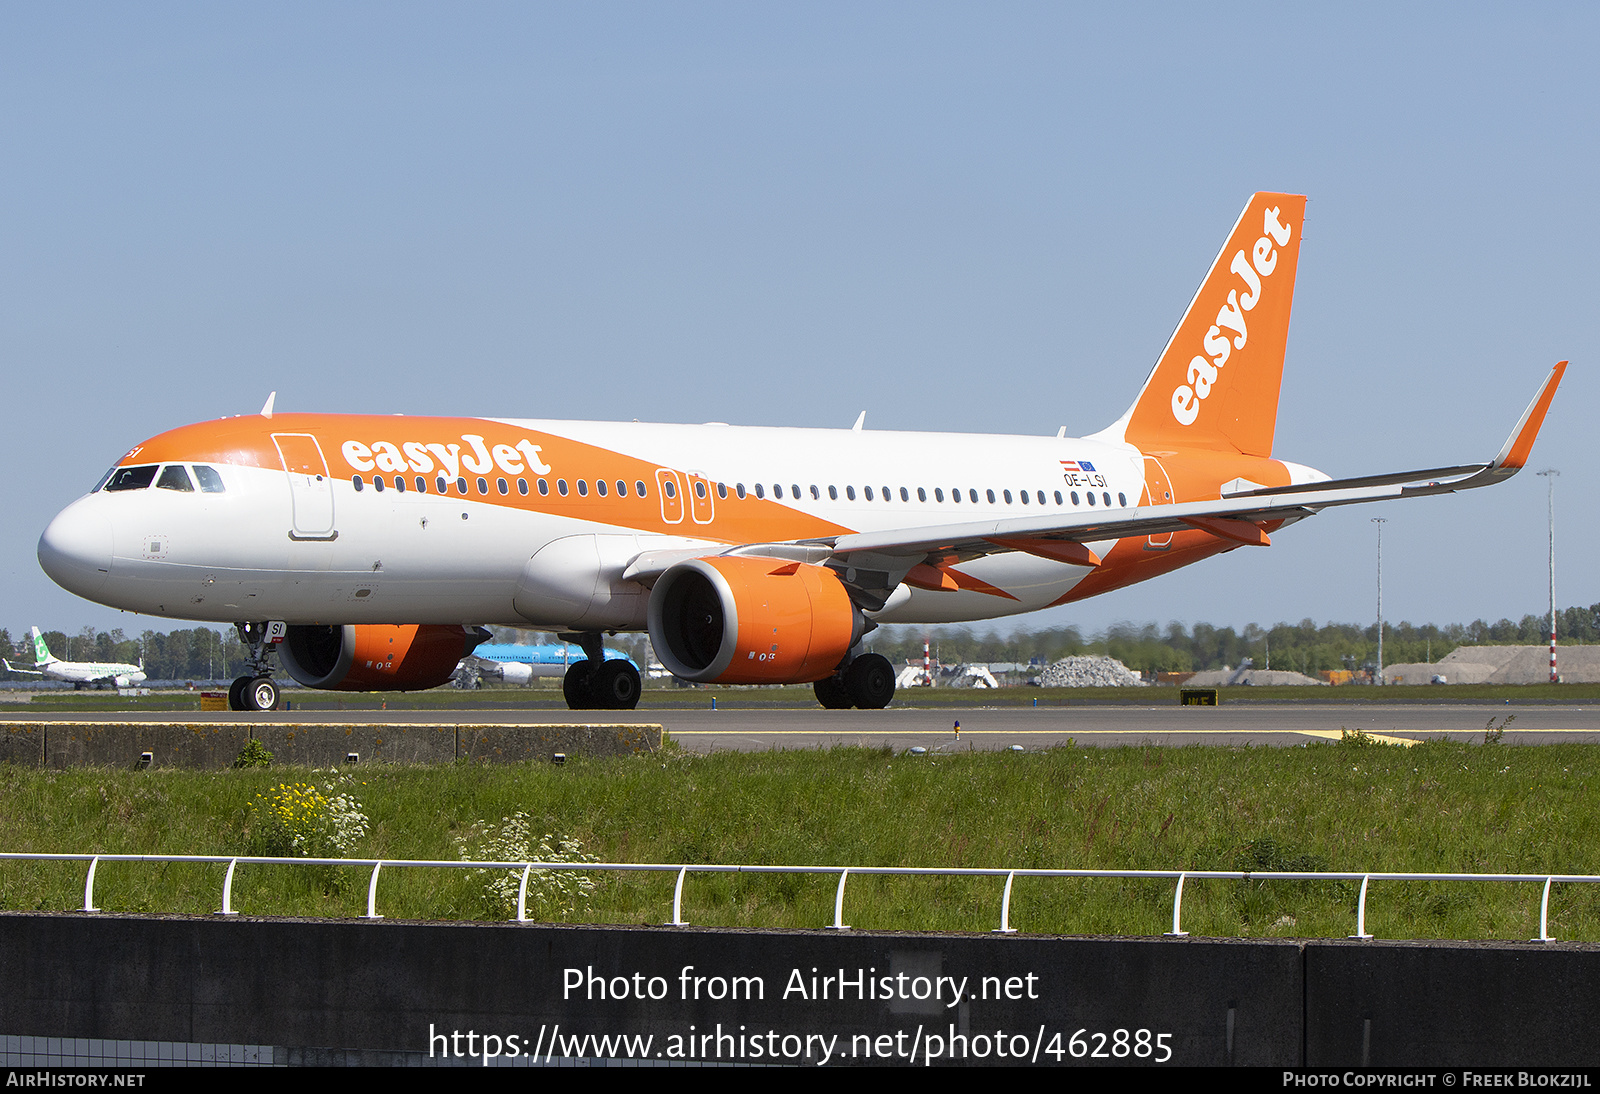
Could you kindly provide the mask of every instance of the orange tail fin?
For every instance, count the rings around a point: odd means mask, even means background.
[[[1145,451],[1167,447],[1196,447],[1265,457],[1271,454],[1306,199],[1298,194],[1258,193],[1251,198],[1123,423],[1123,439]]]

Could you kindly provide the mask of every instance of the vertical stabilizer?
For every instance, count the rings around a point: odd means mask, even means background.
[[[52,663],[55,659],[48,648],[37,626],[31,628],[32,636],[36,654],[36,667]]]
[[[1123,422],[1123,439],[1145,451],[1169,447],[1205,448],[1265,457],[1271,454],[1306,198],[1298,195],[1257,192],[1250,201]]]

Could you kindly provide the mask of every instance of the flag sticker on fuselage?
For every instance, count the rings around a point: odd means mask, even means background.
[[[1101,488],[1109,485],[1105,476],[1096,472],[1093,464],[1089,461],[1079,461],[1061,460],[1063,480],[1067,486],[1075,488]]]

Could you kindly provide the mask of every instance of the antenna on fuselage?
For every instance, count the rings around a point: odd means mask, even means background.
[[[1058,439],[1065,439],[1067,426],[1063,425],[1058,430],[1056,437]]]
[[[862,431],[867,411],[863,410],[860,413],[853,426],[851,427],[853,431]]]
[[[268,419],[272,419],[276,392],[272,391],[269,395],[260,412],[261,416]]]

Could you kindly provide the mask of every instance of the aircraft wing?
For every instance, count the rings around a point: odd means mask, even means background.
[[[1247,490],[1212,500],[1064,514],[1058,513],[867,532],[797,542],[643,552],[631,562],[623,577],[649,583],[677,562],[715,554],[764,556],[817,564],[835,562],[871,573],[870,583],[891,589],[902,580],[921,586],[955,589],[964,575],[951,575],[941,567],[1000,552],[1019,551],[1093,567],[1101,561],[1086,544],[1197,529],[1244,544],[1266,545],[1269,541],[1262,525],[1303,519],[1327,507],[1446,493],[1492,485],[1511,477],[1523,468],[1566,367],[1565,360],[1556,365],[1496,456],[1489,462]]]
[[[1056,542],[1079,544],[1198,528],[1243,543],[1267,543],[1261,524],[1305,518],[1326,507],[1454,492],[1491,485],[1508,479],[1523,468],[1566,367],[1565,360],[1555,366],[1495,457],[1489,462],[1249,490],[1215,500],[1148,506],[1096,513],[1053,514],[839,536],[828,541],[836,558],[859,552],[888,555],[956,555],[950,561],[1008,550],[1035,551]]]

